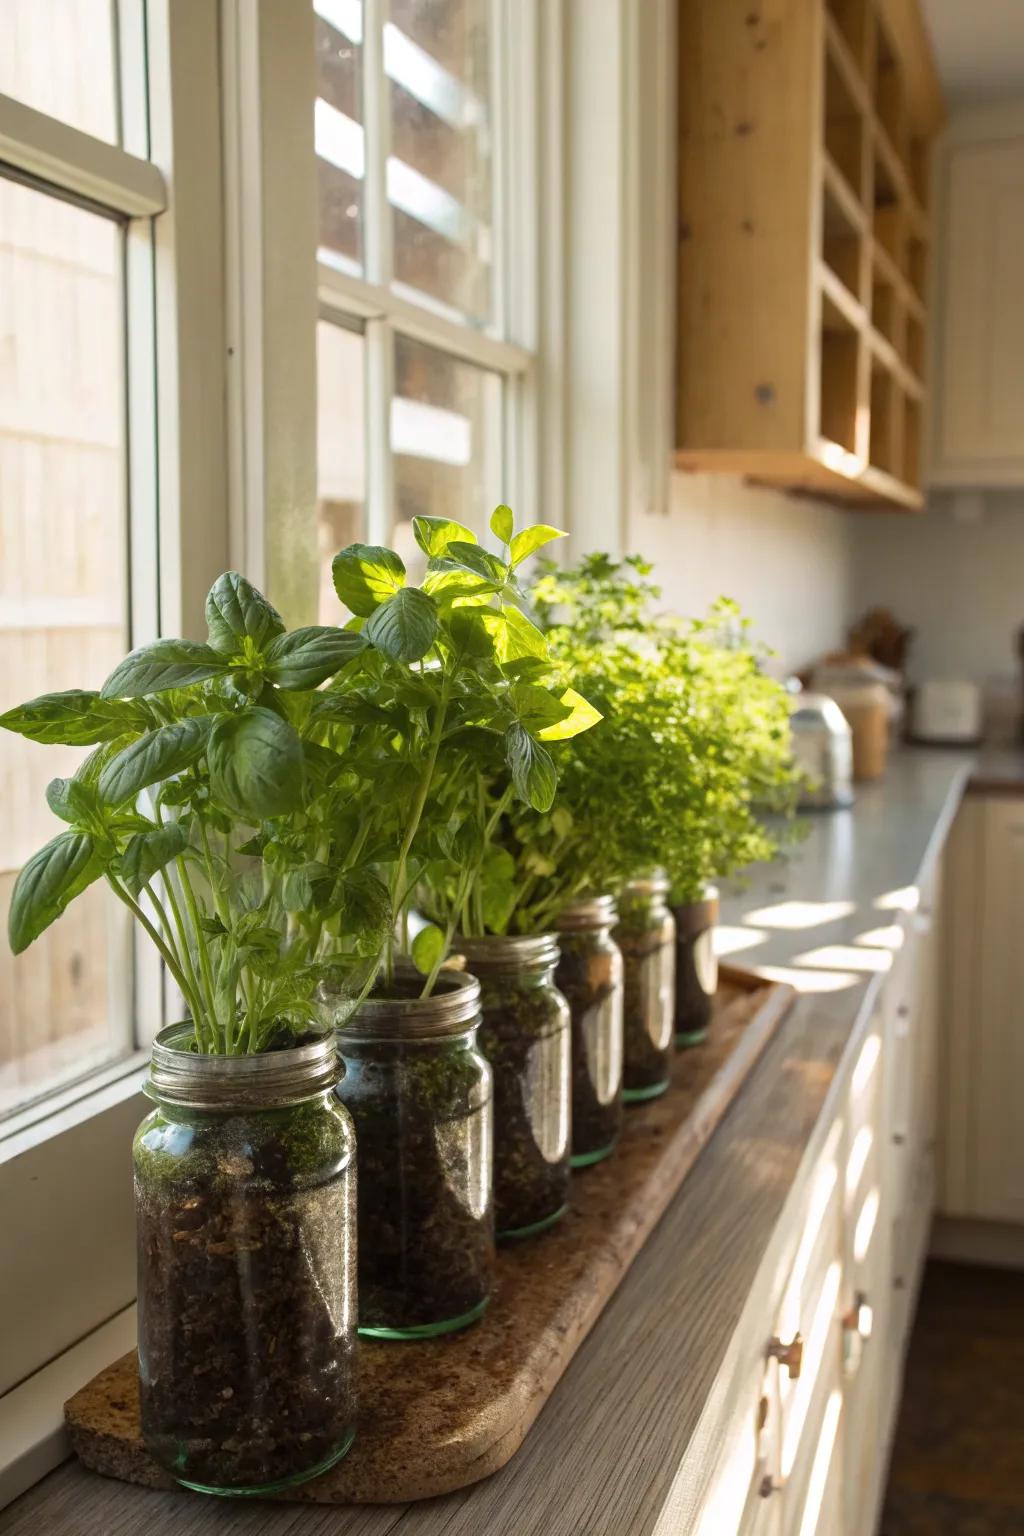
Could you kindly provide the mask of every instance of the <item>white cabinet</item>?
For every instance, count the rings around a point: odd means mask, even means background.
[[[1024,798],[968,798],[959,814],[950,845],[945,1028],[945,1131],[941,1207],[946,1215],[978,1221],[1024,1224],[1024,870]]]
[[[1024,110],[985,110],[960,117],[947,132],[938,157],[937,333],[935,358],[937,379],[932,461],[932,483],[951,485],[1024,485],[1024,121]]]
[[[928,1241],[934,1197],[935,1105],[938,973],[942,934],[936,915],[942,894],[938,869],[921,885],[917,907],[902,923],[903,939],[872,1019],[842,1065],[832,1112],[782,1220],[776,1277],[762,1299],[752,1297],[732,1378],[735,1394],[717,1443],[716,1472],[688,1536],[870,1536],[877,1528],[909,1329]],[[1022,898],[1024,894],[1024,799],[1020,804]]]

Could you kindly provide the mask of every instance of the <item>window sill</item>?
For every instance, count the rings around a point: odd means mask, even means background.
[[[63,1405],[68,1398],[87,1383],[96,1373],[134,1345],[136,1336],[136,1307],[131,1305],[0,1398],[0,1444],[3,1448],[3,1460],[0,1464],[0,1508],[4,1507],[67,1458],[71,1450],[64,1424]]]
[[[61,1135],[92,1118],[107,1112],[140,1092],[150,1051],[142,1050],[122,1058],[12,1114],[0,1124],[0,1166],[53,1137]]]

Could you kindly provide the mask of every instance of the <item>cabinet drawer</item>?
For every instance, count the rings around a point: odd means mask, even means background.
[[[844,1185],[840,1161],[844,1132],[843,1122],[836,1122],[812,1179],[805,1221],[776,1322],[773,1341],[780,1354],[778,1377],[780,1444],[779,1478],[784,1491],[807,1460],[807,1426],[813,1426],[812,1410],[817,1410],[823,1381],[838,1369],[840,1354],[839,1304],[842,1275],[842,1228]],[[798,1375],[787,1365],[784,1350],[799,1338],[801,1346]]]

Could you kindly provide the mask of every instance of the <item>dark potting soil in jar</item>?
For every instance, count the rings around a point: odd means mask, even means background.
[[[328,1085],[312,1100],[280,1107],[244,1106],[218,1111],[161,1101],[138,1130],[134,1145],[138,1245],[140,1402],[143,1439],[156,1460],[187,1486],[214,1493],[260,1493],[303,1481],[336,1462],[352,1443],[356,1406],[356,1337],[354,1140],[349,1117],[333,1097],[333,1041],[326,1040]],[[194,1058],[201,1062],[260,1061],[264,1058]]]
[[[675,1037],[677,1047],[684,1048],[700,1044],[706,1039],[712,1016],[718,977],[718,966],[714,948],[714,929],[718,919],[718,891],[708,886],[705,898],[695,902],[674,906],[672,912],[676,925],[676,972]]]
[[[560,915],[557,924],[561,955],[554,980],[569,1004],[572,1026],[572,1167],[585,1167],[608,1156],[614,1148],[622,1125],[623,1001],[623,964],[621,952],[610,935],[618,914],[612,897],[600,897],[575,904]]]
[[[569,1007],[552,980],[560,949],[553,934],[527,937],[499,936],[457,940],[468,970],[480,982],[482,1019],[479,1035],[480,1048],[490,1064],[494,1081],[494,1186],[495,1220],[499,1239],[533,1237],[553,1225],[567,1210],[570,1177],[571,1033]]]
[[[479,987],[470,977],[442,972],[432,997],[420,999],[421,979],[396,978],[392,996],[371,996],[338,1036],[346,1074],[336,1090],[355,1122],[358,1152],[359,1291],[360,1331],[371,1336],[402,1338],[429,1337],[462,1328],[480,1317],[488,1304],[494,1277],[494,1232],[492,1186],[492,1080],[489,1066],[478,1049]]]
[[[657,875],[631,883],[619,897],[619,922],[614,935],[623,957],[624,979],[624,1035],[623,1096],[626,1102],[642,1102],[662,1094],[668,1088],[674,1047],[675,971],[675,923],[665,903],[669,883],[663,876]]]

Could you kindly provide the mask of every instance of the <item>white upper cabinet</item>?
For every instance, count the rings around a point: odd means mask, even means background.
[[[1024,485],[1024,105],[964,114],[949,127],[937,158],[939,237],[937,256],[936,397],[932,461],[932,483],[951,486]]]

